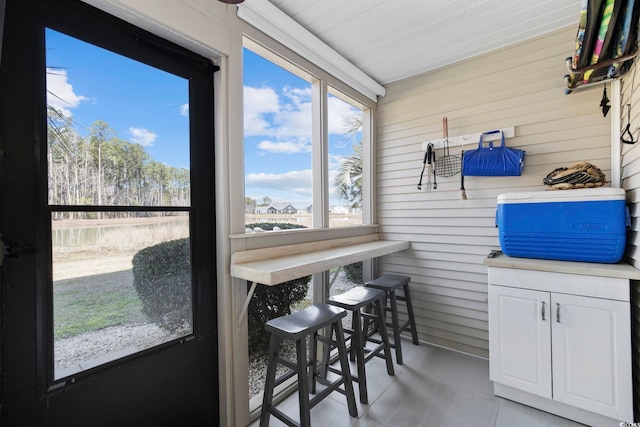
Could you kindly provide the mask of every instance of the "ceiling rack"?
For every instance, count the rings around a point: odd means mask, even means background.
[[[583,74],[588,71],[604,68],[607,68],[614,64],[623,64],[623,63],[634,59],[640,53],[640,49],[636,49],[636,51],[628,55],[618,57],[606,60],[593,64],[578,68],[573,67],[573,57],[567,57],[565,61],[569,74],[564,76],[566,88],[564,93],[568,94],[577,89],[585,88],[608,82],[620,76],[618,75],[611,76],[606,75],[602,76],[599,80],[583,83],[581,74]],[[577,76],[576,81],[572,81],[572,77]]]

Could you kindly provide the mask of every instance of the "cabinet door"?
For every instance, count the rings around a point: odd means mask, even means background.
[[[490,380],[547,398],[551,398],[551,377],[550,296],[549,292],[544,292],[489,285],[489,336],[490,358]]]
[[[630,313],[629,304],[624,302],[553,293],[552,298],[553,318],[552,323],[553,373],[554,399],[578,407],[605,415],[618,420],[632,421],[632,402],[630,328]]]

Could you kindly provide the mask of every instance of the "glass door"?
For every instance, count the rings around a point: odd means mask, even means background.
[[[50,213],[53,280],[53,320],[54,378],[59,379],[168,342],[187,337],[193,333],[193,308],[190,263],[190,215],[191,207],[188,80],[133,60],[50,29],[46,29],[46,56],[48,209]]]
[[[3,158],[0,212],[2,237],[15,248],[3,263],[4,334],[3,347],[4,402],[2,419],[10,425],[192,425],[216,422],[218,400],[215,305],[215,246],[213,200],[213,74],[217,69],[209,61],[76,1],[8,3],[1,76],[2,152],[12,154]]]

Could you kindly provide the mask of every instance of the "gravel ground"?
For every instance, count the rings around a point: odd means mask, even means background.
[[[121,325],[88,332],[68,338],[58,339],[55,343],[55,364],[56,370],[101,359],[108,355],[125,351],[131,353],[149,348],[176,338],[183,334],[174,332],[170,333],[151,323],[137,325]]]
[[[180,333],[170,333],[151,323],[136,325],[123,325],[110,327],[81,334],[73,337],[55,340],[55,364],[56,370],[62,369],[101,359],[111,354],[124,352],[129,353],[146,349],[178,337]],[[254,354],[249,356],[249,388],[251,397],[263,392],[266,370],[266,354]],[[353,284],[346,279],[344,272],[341,271],[332,288],[332,294],[341,293],[351,288]],[[294,354],[295,349],[291,345],[283,349],[284,354]],[[350,319],[346,319],[346,325],[350,324]]]

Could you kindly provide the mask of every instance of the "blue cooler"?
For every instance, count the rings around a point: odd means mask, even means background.
[[[627,216],[625,191],[619,188],[600,187],[594,188],[567,190],[512,193],[499,194],[497,201],[496,223],[499,229],[499,238],[502,251],[507,256],[518,257],[605,263],[618,263],[621,259],[625,251]]]

